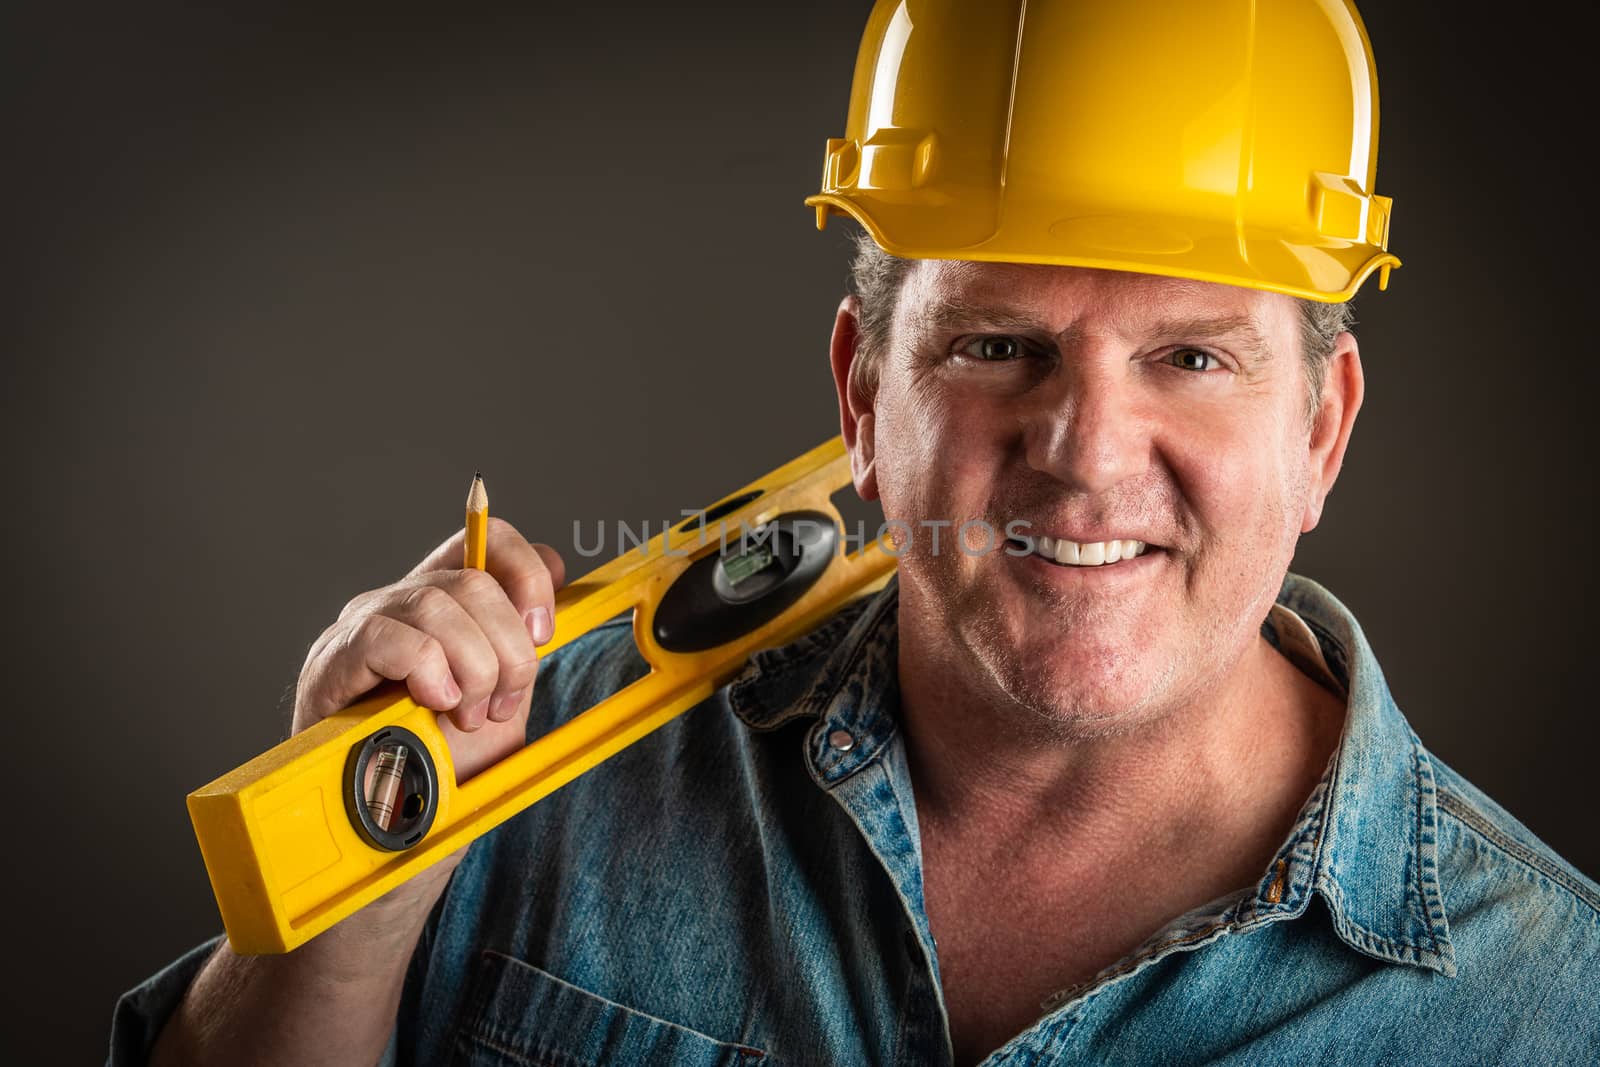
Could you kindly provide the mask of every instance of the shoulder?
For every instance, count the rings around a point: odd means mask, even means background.
[[[1550,902],[1573,908],[1574,915],[1600,924],[1600,884],[1584,875],[1493,799],[1429,751],[1428,756],[1433,765],[1438,793],[1436,798],[1441,830],[1449,834],[1457,850],[1472,854],[1455,857],[1460,862],[1472,861],[1471,866],[1492,874],[1494,883],[1515,881],[1534,884],[1538,893],[1550,896]]]
[[[530,738],[574,716],[600,700],[649,673],[650,669],[634,642],[630,612],[602,623],[550,653],[541,655],[529,719]]]
[[[1288,574],[1278,601],[1303,619],[1341,687],[1350,694],[1346,744],[1361,756],[1352,764],[1364,769],[1356,788],[1369,792],[1387,781],[1406,781],[1409,786],[1390,800],[1405,798],[1400,808],[1371,799],[1381,817],[1371,826],[1371,841],[1400,842],[1383,832],[1403,818],[1412,826],[1400,846],[1409,882],[1407,907],[1420,922],[1445,923],[1453,947],[1459,994],[1487,1015],[1498,1015],[1512,1025],[1523,1007],[1536,1000],[1555,1011],[1586,1005],[1592,1018],[1585,1023],[1590,1041],[1600,1042],[1600,1020],[1592,1017],[1600,999],[1600,888],[1495,801],[1424,747],[1393,700],[1373,651],[1352,612],[1321,585],[1303,576]],[[1363,855],[1381,866],[1380,848]]]
[[[631,611],[601,623],[552,652],[542,656],[540,670],[543,675],[559,670],[563,675],[580,675],[599,667],[619,668],[628,666],[629,659],[647,667],[633,640]]]
[[[1558,1022],[1581,1047],[1600,1047],[1600,887],[1576,869],[1493,799],[1430,752],[1435,777],[1439,881],[1461,981],[1488,1015],[1499,1014],[1494,1005],[1503,1006],[1508,1026],[1519,1027],[1541,1018],[1545,1025]]]

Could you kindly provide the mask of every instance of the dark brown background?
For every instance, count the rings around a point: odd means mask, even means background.
[[[281,699],[312,640],[353,593],[393,580],[456,525],[470,471],[485,470],[496,510],[537,539],[570,547],[573,520],[665,518],[719,496],[837,431],[824,343],[844,275],[844,226],[818,236],[800,200],[814,187],[825,137],[841,133],[864,0],[799,5],[607,4],[556,13],[487,6],[33,5],[9,10],[6,47],[4,433],[8,462],[10,848],[7,1040],[28,1062],[97,1060],[116,995],[220,927],[182,797],[282,737]],[[1575,32],[1527,10],[1502,20],[1458,6],[1372,4],[1366,12],[1384,89],[1379,191],[1396,198],[1393,246],[1406,262],[1385,295],[1370,286],[1357,305],[1370,392],[1330,511],[1295,562],[1356,610],[1404,710],[1423,739],[1591,876],[1599,873],[1588,611],[1594,592],[1591,408],[1596,382],[1585,258],[1593,247],[1593,174],[1578,160],[1592,128]]]

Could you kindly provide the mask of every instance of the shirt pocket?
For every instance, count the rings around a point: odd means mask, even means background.
[[[484,950],[478,958],[451,1062],[466,1067],[605,1067],[640,1064],[665,1067],[774,1067],[762,1049],[720,1041],[702,1033],[629,1008],[585,990],[535,966],[497,952]]]

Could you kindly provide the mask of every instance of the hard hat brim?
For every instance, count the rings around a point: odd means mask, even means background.
[[[1268,232],[1242,231],[1234,226],[1189,219],[1156,220],[1105,214],[1053,220],[1029,219],[1011,211],[989,238],[963,247],[940,241],[927,208],[914,209],[869,197],[858,192],[850,196],[820,192],[804,202],[817,210],[818,229],[824,228],[829,211],[838,211],[860,224],[884,252],[904,258],[1040,264],[1105,269],[1196,280],[1274,292],[1326,303],[1348,302],[1372,273],[1379,272],[1379,289],[1386,289],[1388,273],[1402,264],[1397,256],[1374,244],[1326,239],[1310,244]]]

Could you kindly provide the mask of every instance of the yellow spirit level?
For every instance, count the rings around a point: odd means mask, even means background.
[[[849,554],[840,540],[841,518],[829,497],[851,481],[848,455],[837,436],[557,592],[551,652],[631,608],[634,640],[652,672],[463,783],[459,783],[434,711],[413,703],[400,683],[391,683],[189,795],[187,804],[231,945],[239,953],[279,953],[291,950],[703,700],[737,673],[752,651],[784,643],[821,623],[849,600],[884,586],[896,566],[892,548],[879,537]]]

